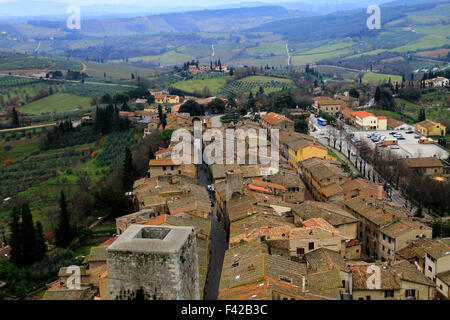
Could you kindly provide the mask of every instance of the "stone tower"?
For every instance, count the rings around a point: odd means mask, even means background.
[[[227,201],[231,199],[235,193],[242,194],[243,194],[243,186],[244,188],[243,179],[243,174],[241,170],[237,169],[238,170],[228,170],[226,173],[226,185],[227,183],[226,190],[226,199]]]
[[[108,290],[110,299],[115,300],[196,300],[200,300],[196,235],[193,227],[154,226],[132,225],[107,249]]]

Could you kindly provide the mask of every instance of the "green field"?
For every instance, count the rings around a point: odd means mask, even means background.
[[[169,51],[161,55],[151,56],[144,56],[136,57],[129,59],[129,61],[136,62],[153,62],[151,63],[159,64],[165,66],[170,65],[181,64],[187,61],[190,61],[196,58],[194,57],[189,55],[183,54],[173,51]]]
[[[225,77],[214,78],[202,80],[203,79],[196,79],[178,82],[173,85],[176,88],[184,91],[188,93],[193,93],[196,91],[201,92],[205,87],[209,88],[210,92],[216,95],[220,88],[221,88],[226,84],[227,80],[231,78],[230,76],[223,76]]]
[[[91,98],[87,97],[83,97],[65,93],[57,93],[26,105],[18,109],[22,112],[25,112],[33,115],[37,114],[48,113],[65,112],[75,110],[81,108],[90,106]]]
[[[292,63],[295,65],[305,65],[309,63],[314,63],[322,60],[341,57],[347,55],[351,53],[350,49],[340,49],[342,50],[338,50],[327,52],[317,53],[298,55],[292,56]]]
[[[268,94],[280,91],[288,88],[294,86],[292,80],[286,78],[282,78],[266,76],[249,76],[242,79],[235,81],[230,81],[224,86],[220,89],[219,94],[227,96],[232,93],[236,94],[236,93],[241,92],[250,93],[248,92],[257,93],[260,87],[264,88],[264,93]]]
[[[401,82],[403,77],[395,75],[383,74],[369,72],[369,73],[364,74],[363,81],[363,83],[366,83],[377,84],[390,82],[389,81],[390,78],[392,83],[397,82]]]
[[[372,108],[368,108],[367,111],[377,116],[384,116],[388,118],[399,120],[409,124],[413,124],[415,123],[414,119],[411,119],[407,116],[405,116],[399,113],[392,111],[385,110]]]
[[[145,77],[153,76],[154,72],[153,70],[140,67],[135,67],[127,65],[113,64],[86,63],[87,68],[86,72],[89,76],[97,78],[104,78],[106,72],[106,78],[123,79],[130,79],[132,73],[136,74],[140,76]]]

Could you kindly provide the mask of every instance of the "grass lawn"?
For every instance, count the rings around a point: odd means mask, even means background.
[[[348,49],[340,49],[342,50],[338,50],[327,52],[308,54],[298,55],[292,56],[292,63],[295,65],[304,65],[309,63],[313,63],[326,59],[336,58],[347,55],[348,54],[352,52]]]
[[[392,83],[396,82],[400,82],[402,81],[402,77],[401,76],[386,74],[382,74],[370,72],[369,73],[365,73],[363,79],[363,83],[369,83],[376,84],[386,82],[386,84],[389,80],[390,77]]]
[[[380,109],[378,109],[370,108],[365,110],[371,113],[372,113],[377,116],[384,116],[388,118],[399,120],[404,122],[408,124],[414,124],[415,122],[409,118],[408,117],[396,112]]]
[[[86,73],[90,76],[97,78],[104,78],[105,72],[107,79],[111,78],[118,79],[131,79],[131,74],[136,73],[140,76],[146,77],[153,76],[154,72],[153,70],[140,67],[139,68],[131,66],[126,65],[114,64],[87,63],[87,69]]]
[[[181,64],[187,61],[191,61],[191,60],[195,59],[195,57],[188,55],[179,53],[175,51],[170,51],[161,55],[153,56],[146,56],[134,57],[130,59],[129,60],[133,62],[150,62],[159,63],[162,65],[172,65]]]
[[[224,86],[227,80],[231,78],[230,76],[225,76],[223,77],[213,78],[204,80],[200,79],[194,79],[185,81],[181,81],[174,84],[175,88],[182,90],[188,93],[194,93],[194,91],[202,91],[206,87],[208,87],[212,94],[216,94],[220,88]]]
[[[82,246],[74,250],[74,257],[82,256],[86,256],[86,255],[90,254],[91,248],[97,246],[95,245],[85,245],[87,246]]]
[[[76,109],[90,106],[91,98],[78,96],[71,94],[61,93],[57,93],[38,100],[24,106],[20,108],[20,111],[36,115],[36,114],[56,112],[64,112],[76,110]]]

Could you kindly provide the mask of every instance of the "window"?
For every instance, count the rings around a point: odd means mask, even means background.
[[[346,283],[345,280],[342,280],[342,288],[345,288],[346,287]]]
[[[166,171],[166,166],[163,166],[163,171]]]
[[[394,297],[394,290],[385,290],[385,298],[392,297]]]
[[[292,279],[288,277],[284,276],[282,276],[280,275],[279,279],[281,279],[279,280],[287,283],[291,283],[292,281]]]
[[[371,300],[371,296],[366,296],[366,300]]]
[[[405,292],[405,296],[408,297],[415,297],[415,290],[413,289],[407,289]]]
[[[297,255],[303,255],[305,252],[304,248],[297,248]]]
[[[310,242],[308,246],[309,251],[310,250],[314,250],[314,242]]]
[[[433,270],[431,266],[428,266],[428,269],[431,273]]]
[[[365,299],[361,297],[359,298],[358,299],[358,300],[363,301]]]

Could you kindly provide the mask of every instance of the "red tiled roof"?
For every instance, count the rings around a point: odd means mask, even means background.
[[[361,119],[371,116],[371,117],[375,117],[374,115],[365,111],[355,111],[357,112],[352,112],[351,115],[357,117]]]
[[[261,119],[272,125],[276,124],[282,121],[294,122],[282,115],[272,112],[269,113],[261,117]]]
[[[250,190],[262,192],[271,194],[272,193],[271,190],[261,187],[251,184],[249,184],[248,187]]]

